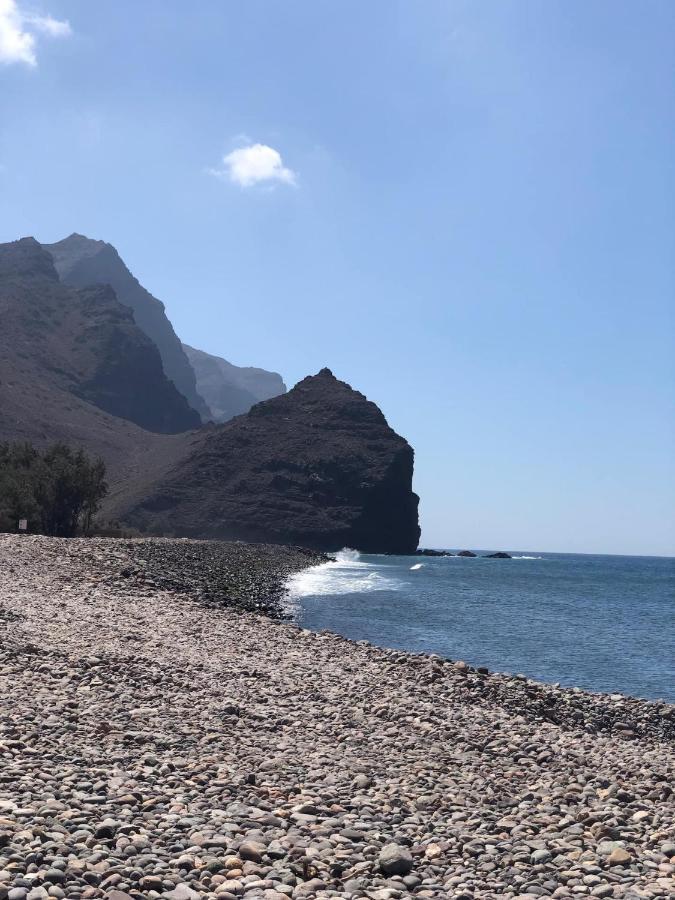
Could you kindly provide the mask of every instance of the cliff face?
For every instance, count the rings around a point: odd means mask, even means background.
[[[367,552],[411,553],[416,549],[419,537],[417,496],[412,492],[413,449],[389,427],[379,408],[326,369],[300,382],[289,393],[255,405],[249,413],[221,426],[209,426],[194,440],[187,455],[163,477],[134,495],[120,498],[114,515],[147,530],[190,536],[300,544],[322,550],[335,550],[348,546]]]
[[[77,287],[86,287],[96,284],[106,284],[112,287],[119,301],[133,310],[133,317],[137,325],[150,339],[159,351],[164,372],[203,421],[212,417],[209,408],[197,390],[195,374],[165,312],[164,305],[147,291],[130,272],[113,246],[104,242],[74,234],[61,241],[42,245],[52,256],[56,270],[64,283]]]
[[[0,342],[3,413],[8,414],[11,386],[36,391],[66,392],[103,410],[115,417],[133,422],[150,431],[169,433],[184,431],[199,426],[199,417],[164,374],[158,350],[135,323],[131,310],[119,303],[112,289],[102,285],[77,290],[60,282],[50,255],[31,237],[0,246]]]
[[[215,422],[221,423],[246,412],[256,403],[286,393],[286,387],[280,375],[260,368],[250,367],[238,367],[221,358],[183,344],[183,348],[196,375],[198,391],[208,404]]]

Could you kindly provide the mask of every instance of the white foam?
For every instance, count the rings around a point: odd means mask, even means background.
[[[338,563],[356,563],[360,562],[360,551],[349,548],[344,548],[335,554],[335,561]]]
[[[418,563],[410,567],[410,571],[415,571],[420,569],[424,566],[423,565],[422,563]]]
[[[301,598],[308,596],[319,596],[339,594],[362,593],[386,590],[398,590],[403,586],[401,581],[389,578],[377,571],[375,566],[362,560],[358,551],[345,547],[343,550],[335,554],[335,561],[307,569],[293,575],[287,582],[288,602],[292,608]]]
[[[540,556],[533,556],[523,555],[521,556],[513,556],[512,559],[519,559],[536,560],[540,560],[544,558]]]

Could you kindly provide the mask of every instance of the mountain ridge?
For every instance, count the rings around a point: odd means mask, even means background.
[[[151,339],[158,349],[166,376],[170,379],[203,421],[211,419],[211,411],[197,390],[195,374],[167,315],[164,304],[147,290],[130,271],[113,245],[104,241],[89,238],[76,232],[60,241],[42,245],[52,256],[57,272],[64,283],[77,287],[84,287],[101,283],[110,285],[121,303],[131,308],[137,325]]]
[[[257,367],[244,367],[236,366],[223,358],[192,347],[184,343],[183,348],[195,372],[198,388],[211,410],[214,422],[224,422],[247,411],[255,404],[286,392],[286,385],[279,374]]]
[[[16,242],[0,245],[0,304],[3,326],[1,338],[3,369],[21,370],[29,381],[41,373],[54,387],[86,401],[115,417],[132,422],[151,432],[177,433],[189,430],[200,425],[199,416],[164,373],[158,349],[136,324],[131,310],[119,302],[113,290],[107,285],[96,285],[75,289],[60,280],[50,254],[33,238],[25,238]]]
[[[238,367],[222,358],[182,343],[176,335],[163,303],[149,292],[131,272],[113,244],[74,232],[62,240],[42,245],[51,255],[60,278],[64,283],[77,287],[84,287],[96,284],[109,284],[114,290],[119,301],[132,309],[136,323],[158,348],[165,373],[204,422],[209,421],[223,422],[246,411],[257,402],[285,392],[286,388],[280,374],[256,367]]]

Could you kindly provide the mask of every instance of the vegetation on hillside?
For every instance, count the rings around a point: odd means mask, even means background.
[[[0,444],[0,531],[17,531],[19,520],[26,519],[28,532],[68,537],[90,531],[94,517],[107,490],[105,478],[105,466],[102,460],[88,458],[83,450],[74,450],[63,444],[55,444],[42,452],[28,443]]]

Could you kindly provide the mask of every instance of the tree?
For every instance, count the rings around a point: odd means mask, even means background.
[[[82,450],[74,451],[65,444],[56,444],[41,453],[29,444],[0,444],[0,530],[16,530],[19,518],[28,518],[29,530],[66,537],[73,536],[81,530],[86,533],[91,529],[92,521],[107,490],[105,478],[105,466],[102,460],[90,460]]]
[[[0,531],[16,531],[19,518],[25,518],[36,524],[41,520],[41,511],[35,495],[35,480],[40,461],[38,452],[29,444],[0,444]]]
[[[104,462],[100,458],[89,463],[86,473],[86,487],[82,513],[82,530],[86,535],[90,532],[94,517],[100,507],[100,503],[107,493],[108,487],[105,477],[106,471]]]

